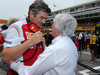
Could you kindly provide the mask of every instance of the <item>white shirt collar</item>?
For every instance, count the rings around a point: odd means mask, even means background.
[[[62,35],[58,36],[52,40],[52,44],[56,43],[56,41],[60,40],[62,36],[63,37],[67,38],[65,39],[71,39],[67,36],[63,36]],[[63,39],[64,39],[65,38],[63,38]]]
[[[52,44],[53,44],[61,38],[61,34],[60,36],[58,36],[52,40]]]

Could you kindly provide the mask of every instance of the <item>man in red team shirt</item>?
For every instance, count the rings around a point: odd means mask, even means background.
[[[13,60],[21,61],[24,66],[31,66],[36,60],[39,54],[41,54],[43,52],[42,48],[42,44],[40,43],[42,40],[43,39],[42,34],[40,31],[38,31],[35,33],[34,34],[30,27],[31,25],[35,24],[36,28],[37,26],[36,30],[40,30],[42,25],[43,24],[44,24],[48,16],[51,11],[49,7],[42,1],[36,1],[31,5],[30,5],[28,14],[28,18],[26,20],[22,20],[12,24],[12,25],[9,26],[6,37],[4,44],[4,47],[1,58],[2,58],[2,60],[6,63],[8,63]],[[18,75],[17,73],[10,69],[8,75]],[[36,48],[36,44],[39,43],[38,46],[37,52],[36,53],[34,57],[32,57],[35,52]],[[28,59],[31,59],[27,61],[24,61]],[[34,27],[31,28],[34,29]],[[23,57],[20,57],[21,56]]]

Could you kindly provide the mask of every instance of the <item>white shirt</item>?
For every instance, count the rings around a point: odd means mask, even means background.
[[[82,33],[79,33],[78,39],[81,40],[83,36]]]
[[[22,27],[24,24],[27,24],[26,20],[20,20],[22,21],[18,21],[9,26],[9,27],[6,32],[6,36],[4,44],[4,48],[7,47],[15,47],[21,44],[22,41],[24,41],[24,39]]]
[[[87,34],[87,39],[90,39],[91,35],[92,34]]]
[[[69,37],[65,36],[59,36],[55,38],[52,42],[53,44],[51,46],[47,47],[43,53],[38,56],[38,58],[35,63],[31,66],[24,66],[20,61],[16,62],[16,61],[14,62],[10,65],[11,69],[12,69],[18,72],[19,74],[20,75],[75,75],[75,70],[77,66],[78,55],[76,46],[75,45]]]
[[[2,30],[2,28],[0,28],[0,33]]]

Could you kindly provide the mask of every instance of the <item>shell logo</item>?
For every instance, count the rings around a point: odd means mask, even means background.
[[[28,38],[32,37],[31,36],[31,34],[29,33],[27,33]]]
[[[0,24],[7,24],[8,21],[3,19],[0,19]]]

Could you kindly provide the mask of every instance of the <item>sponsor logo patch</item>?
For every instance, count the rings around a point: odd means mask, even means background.
[[[27,39],[29,39],[33,34],[33,33],[26,32]]]

